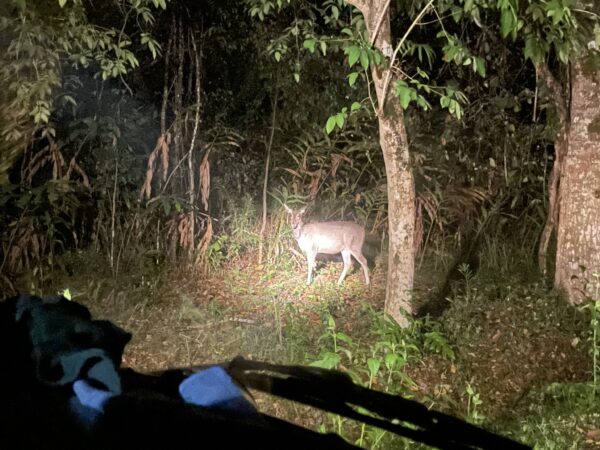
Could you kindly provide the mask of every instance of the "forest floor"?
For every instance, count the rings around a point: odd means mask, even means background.
[[[53,276],[49,293],[68,288],[76,300],[88,306],[95,318],[111,320],[134,335],[126,350],[123,365],[144,372],[229,360],[238,355],[251,359],[286,364],[309,364],[319,360],[325,352],[335,352],[332,335],[341,332],[345,340],[337,350],[342,356],[338,368],[352,371],[366,384],[368,377],[366,358],[376,355],[384,339],[381,316],[385,294],[385,275],[380,267],[374,270],[370,288],[364,285],[361,271],[354,270],[341,288],[335,285],[340,264],[330,263],[320,269],[313,284],[306,287],[303,267],[292,263],[283,269],[257,265],[249,258],[241,258],[206,275],[198,275],[188,270],[157,268],[146,270],[133,269],[118,278],[100,275],[105,270],[83,255],[72,255],[69,264],[75,273],[71,276]],[[500,280],[481,273],[463,283],[460,293],[455,291],[450,308],[435,322],[429,322],[398,339],[406,357],[395,387],[388,385],[383,375],[371,380],[374,388],[385,389],[415,398],[432,407],[492,428],[496,428],[544,448],[600,448],[600,408],[592,406],[585,414],[569,416],[570,403],[586,394],[566,393],[555,386],[580,386],[591,379],[592,361],[589,353],[587,316],[577,309],[568,306],[557,296],[538,284],[507,276]],[[256,399],[260,410],[305,426],[346,431],[346,438],[356,438],[356,427],[309,408],[259,395]],[[416,282],[422,292],[429,292],[440,279],[441,269],[436,275],[422,276]],[[555,446],[539,444],[546,439]]]

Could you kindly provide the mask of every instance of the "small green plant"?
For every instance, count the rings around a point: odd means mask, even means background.
[[[467,420],[476,425],[481,425],[485,421],[486,417],[481,413],[479,408],[483,402],[480,397],[480,394],[476,391],[471,382],[468,382],[465,391],[467,395],[468,399],[467,406]]]
[[[455,354],[454,350],[442,332],[440,324],[431,320],[426,319],[423,323],[423,327],[430,330],[424,333],[424,348],[434,353],[438,354],[451,361],[455,360]]]
[[[228,253],[229,236],[225,234],[221,234],[215,241],[208,246],[207,250],[206,259],[210,268],[210,269],[214,270],[220,267],[224,262],[228,260]]]
[[[340,353],[345,354],[351,362],[352,360],[352,351],[350,347],[354,344],[352,340],[343,333],[337,331],[334,318],[328,314],[326,318],[326,327],[325,332],[319,340],[330,339],[333,346],[333,351],[325,351],[320,354],[320,359],[311,363],[311,365],[327,369],[333,369],[338,367],[342,360]],[[344,424],[346,420],[344,417],[334,414],[329,413],[328,415],[332,421],[333,427],[338,435],[343,436]],[[347,372],[354,378],[357,374],[350,371]],[[326,427],[322,424],[321,431],[326,432]],[[339,345],[339,341],[345,343],[349,346]]]
[[[463,263],[458,266],[458,271],[462,276],[464,280],[465,284],[465,300],[468,302],[471,297],[472,289],[471,282],[475,276],[467,263]]]
[[[377,378],[381,365],[381,359],[372,357],[367,359],[368,373],[368,380],[367,387],[372,388],[374,382]],[[364,443],[366,424],[362,423],[361,426],[360,438],[356,441],[357,445],[362,446]],[[365,413],[368,411],[361,410],[359,407],[359,412]]]
[[[534,419],[528,418],[526,422],[522,424],[516,436],[519,440],[532,446],[536,450],[575,450],[583,448],[597,448],[592,438],[585,442],[585,435],[582,435],[581,430],[595,430],[600,416],[597,414],[582,414],[571,411],[558,414],[554,414],[549,410],[542,408],[543,409],[535,413],[539,416]]]
[[[334,319],[331,315],[327,315],[326,320],[326,328],[324,333],[319,340],[330,339],[333,346],[333,351],[325,351],[320,354],[320,358],[312,363],[311,365],[327,369],[332,369],[337,368],[342,359],[340,353],[345,354],[351,362],[352,360],[352,349],[348,347],[354,346],[354,344],[351,338],[343,333],[336,330],[336,323]],[[345,342],[348,346],[338,345],[339,341]]]
[[[365,341],[358,341],[338,329],[335,319],[326,311],[324,320],[325,329],[319,341],[326,344],[318,357],[311,365],[331,369],[343,369],[355,382],[364,386],[407,397],[413,397],[416,384],[406,371],[407,366],[412,362],[417,362],[423,355],[421,348],[423,341],[428,343],[424,346],[431,351],[453,358],[454,352],[439,330],[430,329],[424,337],[422,330],[423,322],[415,321],[416,325],[408,329],[403,329],[380,313],[371,310],[369,316],[372,322],[368,328],[374,332]],[[373,449],[382,447],[386,441],[387,432],[363,424],[357,429],[351,428],[351,423],[336,415],[331,415],[334,431],[340,435],[353,436],[357,445]],[[366,410],[358,409],[362,414],[369,414]],[[322,425],[321,430],[325,431],[327,427]]]

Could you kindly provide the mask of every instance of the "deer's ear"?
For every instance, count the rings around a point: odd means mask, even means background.
[[[290,208],[285,204],[283,204],[285,210],[288,214],[292,214],[292,209]]]

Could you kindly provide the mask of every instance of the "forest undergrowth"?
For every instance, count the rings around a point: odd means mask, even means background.
[[[100,257],[84,252],[65,254],[61,266],[68,271],[54,274],[43,290],[45,294],[69,289],[74,299],[88,306],[96,318],[110,319],[134,335],[126,350],[123,365],[145,372],[228,360],[236,356],[278,363],[310,364],[346,371],[360,384],[420,401],[434,409],[444,411],[540,448],[596,448],[600,443],[600,414],[593,353],[599,350],[597,314],[600,303],[592,301],[586,309],[570,307],[535,276],[523,270],[494,270],[483,265],[475,275],[467,266],[460,267],[460,278],[453,283],[447,309],[441,317],[415,319],[409,329],[401,329],[381,315],[385,293],[385,267],[374,267],[371,287],[365,287],[360,270],[355,269],[341,288],[335,285],[341,263],[321,263],[314,284],[306,287],[303,261],[291,255],[278,264],[257,264],[253,254],[242,255],[206,273],[169,265],[132,267],[115,279]],[[256,393],[260,410],[315,429],[333,431],[367,448],[414,448],[414,444],[394,437],[382,431],[293,403]],[[431,295],[448,266],[426,258],[418,274],[416,295]],[[26,276],[19,283],[24,291],[38,289]],[[518,266],[507,261],[506,268]]]

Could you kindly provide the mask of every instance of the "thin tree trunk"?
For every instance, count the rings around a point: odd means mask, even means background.
[[[174,99],[173,106],[175,115],[174,132],[174,141],[176,161],[181,161],[184,156],[183,143],[183,123],[184,119],[183,96],[184,64],[185,60],[183,26],[180,16],[176,22],[176,43],[174,47],[176,49],[177,67],[175,76],[174,93]],[[185,192],[185,184],[184,177],[179,176],[175,179],[179,182],[179,186],[181,192]]]
[[[173,51],[174,35],[174,30],[172,26],[171,28],[165,54],[165,64],[163,84],[163,95],[160,114],[161,138],[168,141],[167,134],[166,117],[170,90],[169,85],[170,59],[171,52]],[[163,160],[162,161],[163,165],[162,170],[162,183],[166,182],[167,172],[168,174],[169,159],[165,151],[162,155]]]
[[[270,160],[270,159],[276,124],[276,117],[278,96],[278,92],[276,91],[273,101],[271,130],[269,140],[267,144],[267,152],[265,164],[265,172],[263,184],[262,201],[262,221],[260,233],[259,251],[258,262],[262,265],[264,248],[264,236],[266,228],[267,218],[267,190]]]
[[[565,291],[568,301],[574,304],[583,301],[590,284],[599,281],[594,279],[594,273],[600,272],[600,75],[583,56],[574,63],[571,69],[571,101],[568,140],[568,151],[565,156],[560,187],[560,218],[558,226],[555,286]]]
[[[195,41],[195,33],[190,30],[190,39],[193,50],[193,57],[190,58],[190,67],[194,67],[195,75],[194,85],[195,89],[195,98],[196,102],[195,109],[194,125],[189,149],[188,160],[189,192],[190,214],[190,231],[192,244],[189,249],[190,259],[193,255],[195,247],[193,244],[195,233],[195,210],[194,210],[196,195],[195,189],[194,150],[197,138],[200,120],[201,98],[201,67],[202,49],[198,50]],[[193,77],[189,76],[190,80]]]
[[[414,278],[414,251],[415,217],[416,213],[414,179],[410,164],[410,158],[406,130],[404,125],[403,112],[399,99],[393,94],[393,89],[384,88],[388,77],[391,86],[399,77],[389,68],[372,66],[372,75],[379,105],[379,125],[380,143],[383,153],[386,171],[388,199],[389,251],[385,307],[385,312],[403,327],[408,325],[407,314],[412,315],[412,293]],[[371,35],[370,40],[385,56],[390,57],[393,48],[390,23],[389,0],[347,0],[361,10]]]

